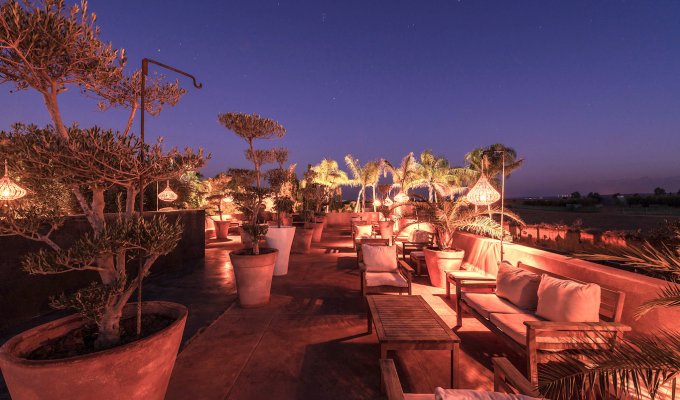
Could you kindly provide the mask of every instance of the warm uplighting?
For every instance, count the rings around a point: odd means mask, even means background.
[[[376,207],[380,207],[382,204],[380,200],[378,199],[377,199],[373,201],[373,205]]]
[[[8,172],[7,160],[5,160],[5,169],[4,176],[0,180],[0,201],[11,201],[19,199],[23,197],[27,194],[27,191],[17,184],[9,177]]]
[[[482,174],[480,178],[470,191],[468,192],[467,197],[468,201],[475,205],[482,206],[486,206],[496,202],[500,200],[501,196],[499,192],[491,185],[486,177]]]
[[[169,181],[166,182],[166,187],[162,192],[158,194],[158,198],[162,201],[167,202],[171,202],[177,200],[178,196],[169,186]]]
[[[409,196],[403,192],[396,195],[395,196],[395,201],[399,203],[406,202],[409,200]]]
[[[227,203],[231,203],[235,200],[234,199],[232,196],[228,195],[223,198],[224,203],[225,202]]]

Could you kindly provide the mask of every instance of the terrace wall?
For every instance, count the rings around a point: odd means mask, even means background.
[[[28,253],[37,251],[45,246],[39,243],[17,236],[0,237],[0,247],[2,254],[0,261],[0,329],[23,322],[48,310],[49,297],[72,292],[98,279],[97,273],[89,271],[81,271],[49,276],[30,275],[21,269],[21,259]],[[182,210],[161,213],[172,223],[180,217],[184,228],[182,238],[173,252],[159,259],[151,270],[152,276],[171,270],[193,267],[205,254],[204,228],[205,218],[205,210]],[[67,246],[75,241],[83,233],[91,229],[83,216],[68,217],[65,226],[54,236],[57,243]],[[158,213],[153,212],[144,214],[149,217]]]
[[[653,298],[666,285],[666,281],[639,274],[569,257],[562,255],[513,243],[504,244],[505,259],[515,265],[520,261],[528,265],[574,279],[595,283],[607,288],[621,291],[626,294],[623,313],[622,322],[631,325],[636,332],[650,332],[660,328],[676,328],[680,319],[680,308],[670,308],[658,309],[648,313],[637,321],[633,316],[637,307],[644,302]],[[500,261],[500,241],[465,233],[457,233],[454,239],[454,245],[465,250],[465,260],[492,275],[496,275],[498,259]]]
[[[330,212],[326,214],[327,218],[327,224],[332,227],[337,227],[350,229],[350,222],[352,217],[361,216],[362,220],[370,222],[377,222],[380,218],[380,213],[378,212],[335,212]]]

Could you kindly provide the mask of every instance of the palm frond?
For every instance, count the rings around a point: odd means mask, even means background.
[[[680,286],[676,283],[671,282],[658,292],[655,298],[646,301],[637,308],[635,314],[635,318],[638,319],[654,309],[661,307],[680,307]]]

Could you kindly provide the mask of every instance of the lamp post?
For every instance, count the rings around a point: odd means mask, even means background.
[[[192,75],[186,72],[151,59],[142,58],[141,91],[140,95],[141,101],[140,132],[141,147],[140,154],[140,159],[142,166],[145,159],[144,155],[145,139],[145,105],[146,77],[148,74],[148,67],[149,63],[154,64],[160,67],[177,73],[185,76],[191,78],[195,88],[202,89],[202,84],[197,82],[196,78]],[[138,282],[137,311],[137,336],[141,336],[141,318],[142,296],[142,279],[141,275]],[[140,217],[143,217],[144,203],[144,178],[142,173],[140,173],[139,180],[139,188],[140,192],[139,205],[139,209]],[[139,261],[141,270],[142,261],[140,257]]]
[[[501,227],[500,250],[501,261],[504,261],[504,250],[503,246],[504,242],[504,203],[505,181],[505,152],[504,148],[499,150],[487,150],[482,153],[482,157],[486,154],[501,154],[502,167],[501,188],[501,194],[488,182],[488,180],[484,174],[484,159],[482,159],[482,172],[478,181],[468,193],[467,198],[470,202],[476,206],[487,206],[494,203],[500,199],[501,203],[501,212],[500,223]]]

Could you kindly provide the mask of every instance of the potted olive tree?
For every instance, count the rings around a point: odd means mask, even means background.
[[[327,187],[321,184],[316,182],[319,175],[314,169],[309,169],[305,174],[305,178],[300,192],[303,199],[303,209],[301,214],[305,223],[304,226],[307,229],[312,229],[312,242],[321,242],[324,225],[324,221],[319,221],[317,218],[321,213],[323,202],[327,197]]]
[[[271,150],[278,165],[278,167],[267,172],[267,177],[274,200],[274,209],[277,214],[276,226],[270,226],[265,237],[266,241],[268,247],[278,249],[279,251],[274,270],[274,276],[286,275],[288,271],[289,258],[294,237],[296,231],[296,227],[283,224],[282,217],[293,211],[293,205],[292,194],[295,164],[288,169],[283,168],[283,164],[287,161],[288,155],[287,149],[281,148],[276,148]]]
[[[241,190],[233,193],[234,201],[244,214],[245,220],[242,229],[253,238],[251,247],[231,252],[230,257],[234,269],[240,306],[250,308],[265,306],[269,303],[272,279],[275,265],[279,251],[274,248],[260,248],[260,240],[264,238],[268,230],[268,226],[260,218],[265,198],[269,195],[269,188],[262,186],[262,165],[275,161],[274,154],[271,150],[256,149],[253,142],[257,139],[270,139],[275,137],[282,138],[285,134],[285,128],[277,122],[260,116],[256,114],[234,113],[224,113],[219,115],[219,122],[247,142],[248,147],[245,153],[247,159],[253,163],[254,171],[243,171],[239,174],[252,176],[254,184],[249,185],[243,184]]]
[[[221,173],[214,177],[207,180],[209,192],[206,200],[216,209],[220,219],[213,219],[215,230],[216,238],[222,240],[228,239],[228,234],[231,221],[224,219],[224,209],[225,203],[229,198],[228,190],[229,188],[229,184],[232,180],[232,176]]]
[[[140,72],[125,76],[123,52],[100,40],[94,14],[88,13],[86,0],[68,9],[63,2],[45,0],[41,2],[5,1],[0,6],[0,81],[14,83],[17,90],[32,88],[41,95],[54,125],[44,128],[18,124],[0,137],[0,150],[30,194],[0,209],[0,235],[16,235],[45,244],[40,251],[27,255],[22,262],[23,269],[32,274],[49,275],[83,271],[95,272],[98,280],[73,294],[65,294],[52,300],[53,307],[75,309],[78,313],[28,330],[7,341],[0,349],[0,366],[11,395],[14,399],[35,398],[91,399],[96,398],[163,399],[179,346],[187,315],[186,306],[164,302],[127,304],[156,260],[174,249],[181,236],[182,226],[158,216],[144,218],[135,211],[135,200],[144,190],[140,177],[146,182],[179,178],[184,172],[201,167],[204,161],[200,153],[171,151],[163,152],[159,145],[144,145],[129,131],[139,107]],[[126,129],[123,133],[97,128],[68,127],[62,119],[58,100],[60,92],[77,87],[100,100],[101,108],[123,106],[131,110]],[[156,115],[163,106],[175,104],[184,92],[175,84],[164,84],[160,79],[150,79],[145,110]],[[56,236],[70,213],[83,214],[90,229],[70,243],[65,243]],[[115,204],[107,204],[107,192],[121,192]],[[119,209],[114,215],[105,215],[105,209]]]

